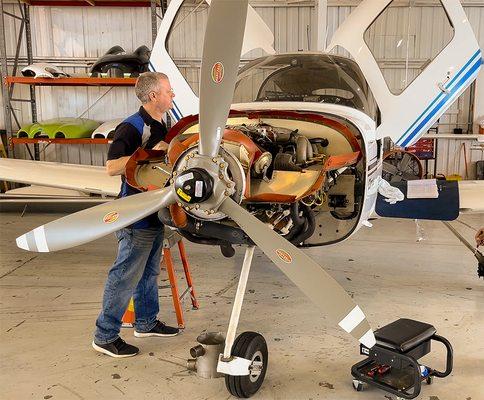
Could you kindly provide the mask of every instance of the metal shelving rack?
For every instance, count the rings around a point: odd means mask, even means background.
[[[52,78],[36,78],[30,77],[8,76],[4,78],[4,84],[9,87],[16,83],[21,84],[25,84],[33,86],[134,86],[137,78],[94,78],[88,77],[84,78],[80,77]]]
[[[45,85],[54,86],[132,86],[135,82],[135,78],[73,78],[39,79],[16,76],[19,68],[20,52],[23,40],[25,40],[27,55],[27,64],[35,62],[32,52],[32,38],[30,26],[30,7],[37,6],[50,6],[67,7],[78,6],[131,7],[150,7],[151,11],[152,37],[153,44],[157,34],[158,19],[162,19],[167,7],[167,0],[147,0],[107,1],[87,0],[83,1],[53,0],[29,0],[28,3],[17,0],[20,16],[15,15],[4,10],[4,2],[0,0],[0,61],[2,82],[1,87],[3,102],[3,109],[8,145],[10,152],[9,156],[13,156],[13,147],[14,143],[34,144],[34,155],[28,150],[32,159],[40,160],[39,143],[45,143],[47,139],[31,139],[27,141],[14,138],[14,133],[22,126],[12,106],[13,102],[30,102],[31,119],[33,123],[37,122],[37,103],[35,95],[35,86],[41,86]],[[21,20],[16,46],[16,50],[12,68],[10,74],[8,63],[5,38],[6,26],[5,28],[5,17]],[[26,84],[30,87],[29,98],[13,98],[14,84]],[[92,139],[85,139],[87,143],[98,144]]]
[[[76,139],[56,138],[52,138],[43,137],[39,138],[12,138],[11,141],[12,145],[19,144],[38,144],[42,143],[47,144],[109,144],[113,141],[111,139],[97,138],[80,138]]]

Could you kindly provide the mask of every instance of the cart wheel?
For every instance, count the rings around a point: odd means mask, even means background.
[[[264,380],[268,363],[268,351],[266,342],[262,335],[255,332],[244,332],[236,338],[232,348],[232,355],[262,363],[262,369],[245,376],[237,376],[225,375],[225,382],[227,390],[234,396],[240,398],[248,398],[255,394],[260,388]]]
[[[357,390],[355,391],[359,392],[363,390],[363,382],[362,382],[358,380],[354,379],[352,382],[354,390]]]
[[[430,385],[433,383],[433,376],[429,376],[426,378],[426,382],[429,386]]]

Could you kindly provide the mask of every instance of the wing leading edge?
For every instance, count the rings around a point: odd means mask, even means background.
[[[103,195],[104,196],[116,196],[119,192],[121,181],[120,176],[109,176],[104,167],[70,164],[12,159],[6,159],[2,158],[0,161],[0,180],[68,189],[77,190],[86,193]]]

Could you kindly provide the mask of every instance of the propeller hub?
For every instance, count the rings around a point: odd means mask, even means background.
[[[188,204],[193,204],[203,202],[209,198],[213,193],[214,180],[213,179],[208,172],[200,168],[190,168],[178,175],[174,182],[175,186],[175,191],[179,199]]]
[[[232,154],[220,147],[220,155],[213,157],[204,156],[198,153],[198,147],[194,146],[180,155],[174,166],[172,183],[177,197],[178,204],[188,213],[199,219],[206,220],[219,220],[225,218],[225,214],[219,211],[219,207],[226,198],[230,197],[239,204],[245,191],[245,173],[239,160]]]

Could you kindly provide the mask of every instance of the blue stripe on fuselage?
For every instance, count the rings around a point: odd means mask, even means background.
[[[440,100],[442,96],[447,95],[441,91],[436,97],[429,105],[419,116],[414,122],[400,138],[397,142],[398,145],[402,145],[403,142],[408,143],[408,139],[414,136],[418,130],[414,130],[406,137],[405,137],[412,129],[418,122],[429,110],[436,102]],[[477,56],[480,56],[480,48],[474,54],[468,61],[459,71],[444,87],[447,89],[456,81],[467,67],[475,60]],[[433,116],[438,109],[435,109],[430,112]],[[470,68],[475,68],[475,63],[474,65]],[[420,128],[423,125],[419,124]],[[458,84],[459,84],[463,81],[461,80]],[[455,91],[452,92],[455,93]]]
[[[400,145],[404,147],[408,145],[412,141],[413,137],[417,135],[421,130],[446,103],[463,87],[469,78],[479,69],[482,60],[478,59],[472,66],[469,70],[459,81],[451,90],[449,93],[439,95],[437,100],[441,100],[427,116],[417,126],[408,137],[403,140]]]

